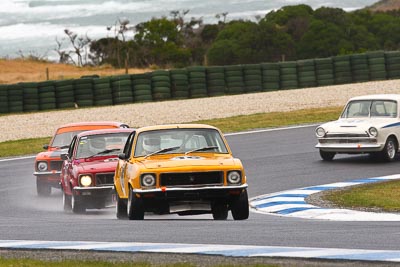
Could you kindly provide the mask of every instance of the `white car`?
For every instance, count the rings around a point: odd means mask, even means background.
[[[319,149],[322,160],[331,161],[337,153],[352,154],[359,154],[366,153],[370,154],[373,158],[386,161],[393,161],[399,149],[400,131],[399,105],[400,101],[400,94],[380,94],[376,95],[368,95],[351,98],[347,103],[339,119],[335,121],[329,122],[321,125],[316,128],[316,135],[318,139],[318,143],[315,147]]]

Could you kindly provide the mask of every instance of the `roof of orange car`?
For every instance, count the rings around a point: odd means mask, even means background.
[[[213,126],[208,125],[204,124],[168,124],[166,125],[159,125],[140,127],[142,128],[137,129],[137,132],[150,131],[156,130],[173,129],[178,128],[191,129],[195,128],[210,129],[214,129],[219,130],[219,129]]]
[[[71,123],[63,125],[58,128],[56,132],[59,134],[61,133],[74,131],[85,130],[91,130],[109,128],[128,128],[128,125],[124,123],[120,122],[108,121],[98,121],[96,122],[83,122]]]

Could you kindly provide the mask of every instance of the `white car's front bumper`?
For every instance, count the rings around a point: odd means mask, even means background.
[[[323,151],[329,152],[344,153],[364,153],[377,152],[382,150],[384,146],[384,144],[372,143],[318,143],[315,147]]]

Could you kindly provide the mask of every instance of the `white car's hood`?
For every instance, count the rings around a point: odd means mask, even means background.
[[[329,122],[320,126],[328,133],[365,133],[370,127],[374,127],[378,129],[391,127],[392,126],[398,126],[398,122],[394,119],[380,118],[351,118],[347,119],[340,119],[336,121]]]

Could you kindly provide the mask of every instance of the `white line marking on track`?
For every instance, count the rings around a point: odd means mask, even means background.
[[[18,160],[28,159],[35,158],[35,156],[22,156],[24,157],[9,158],[0,159],[0,162],[4,162]]]
[[[181,254],[193,253],[203,255],[217,255],[231,257],[288,257],[305,258],[324,259],[347,260],[375,261],[386,262],[400,262],[400,251],[390,250],[373,250],[351,249],[324,248],[302,247],[255,246],[237,245],[199,244],[165,243],[149,243],[127,242],[105,242],[71,241],[35,241],[13,240],[0,240],[0,248],[13,249],[34,249],[57,250],[94,251],[125,252],[170,253],[183,253]]]
[[[223,135],[225,136],[231,136],[240,135],[253,134],[267,132],[279,131],[286,130],[297,129],[311,127],[315,127],[319,125],[320,124],[313,124],[309,125],[303,125],[284,127],[280,128],[262,129],[258,130],[246,131],[234,133],[229,133]]]

